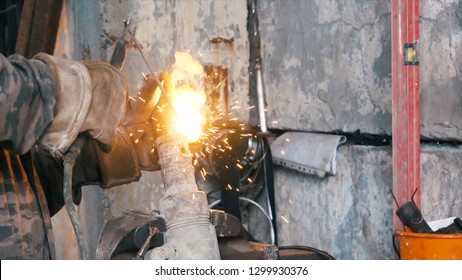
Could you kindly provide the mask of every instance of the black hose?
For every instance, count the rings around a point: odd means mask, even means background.
[[[400,251],[398,249],[396,243],[396,239],[394,233],[392,236],[392,242],[394,250],[397,255],[400,260],[401,258]]]
[[[281,246],[277,248],[280,250],[303,250],[313,252],[327,259],[328,260],[336,260],[333,256],[326,252],[312,247],[306,246],[302,246],[297,245],[293,246]]]
[[[63,183],[63,193],[65,205],[74,230],[78,245],[81,259],[84,260],[89,260],[89,254],[85,244],[81,228],[78,219],[76,211],[73,203],[72,186],[73,167],[84,143],[83,136],[78,136],[72,145],[63,157],[64,168]]]
[[[271,213],[270,215],[275,237],[275,245],[279,244],[278,243],[277,225],[276,216],[275,190],[274,181],[273,165],[271,152],[270,147],[266,138],[263,138],[264,142],[265,156],[263,164],[264,185],[265,185],[268,197]]]

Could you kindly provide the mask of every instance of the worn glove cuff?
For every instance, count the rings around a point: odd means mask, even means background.
[[[109,64],[99,61],[82,61],[87,68],[91,78],[93,91],[90,108],[80,131],[88,133],[101,144],[105,152],[109,152],[112,149],[113,141],[116,135],[116,131],[125,114],[128,99],[127,82],[120,72]]]
[[[55,77],[57,103],[55,109],[55,114],[52,122],[44,134],[39,141],[39,145],[50,151],[54,157],[60,157],[65,153],[76,138],[84,122],[90,107],[92,96],[92,91],[90,74],[85,66],[78,62],[59,58],[43,53],[39,53],[33,58],[42,61],[50,67]]]

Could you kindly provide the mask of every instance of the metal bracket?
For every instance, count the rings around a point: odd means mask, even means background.
[[[136,27],[135,26],[132,32],[130,29],[130,25],[131,21],[129,17],[128,19],[124,20],[123,19],[124,27],[123,31],[120,37],[112,36],[111,37],[115,44],[113,52],[109,63],[113,66],[119,69],[122,69],[124,65],[127,51],[128,48],[135,46],[134,42],[135,42]],[[126,38],[130,35],[129,39]]]
[[[415,43],[405,43],[404,46],[404,65],[409,66],[414,66],[419,65],[419,61],[417,59],[417,54],[415,46],[416,46],[417,42],[413,42]]]
[[[145,247],[141,253],[144,254],[147,249],[160,246],[164,244],[164,237],[163,235],[166,231],[166,222],[162,216],[155,215],[155,210],[151,214],[133,210],[125,210],[121,215],[113,218],[106,223],[100,236],[96,252],[96,260],[108,260],[116,258],[130,257],[127,259],[131,259],[141,248]],[[126,256],[122,256],[125,252]],[[149,236],[149,242],[147,240]],[[151,235],[154,230],[155,232]]]

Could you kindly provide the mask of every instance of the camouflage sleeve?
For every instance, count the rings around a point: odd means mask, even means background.
[[[53,113],[56,101],[55,94],[55,82],[54,77],[49,67],[41,61],[30,59],[30,60],[18,55],[12,55],[7,58],[0,54],[0,145],[18,154],[23,154],[30,150],[41,136],[53,119]]]

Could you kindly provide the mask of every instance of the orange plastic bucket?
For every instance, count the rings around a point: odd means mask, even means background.
[[[396,231],[395,235],[399,241],[400,253],[401,259],[406,260],[462,260],[462,234],[429,234],[400,231]]]

